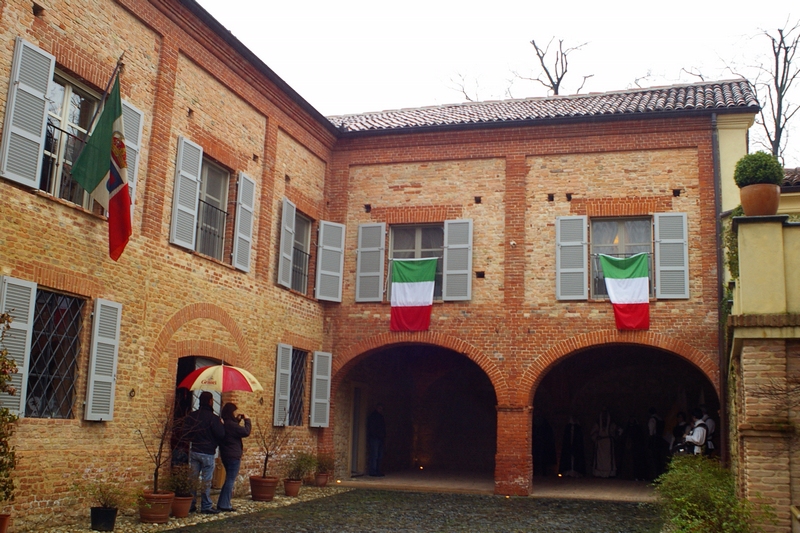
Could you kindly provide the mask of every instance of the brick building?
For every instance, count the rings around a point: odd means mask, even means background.
[[[384,403],[388,422],[386,471],[423,467],[466,471],[493,477],[497,494],[527,495],[534,481],[534,419],[551,428],[556,443],[568,418],[580,420],[587,435],[601,407],[607,407],[620,425],[633,416],[643,422],[651,405],[671,422],[676,412],[705,402],[714,411],[722,407],[718,311],[720,278],[718,223],[735,162],[747,149],[747,132],[758,106],[747,82],[741,80],[580,96],[470,104],[325,118],[191,0],[96,0],[76,5],[5,0],[0,6],[6,43],[0,56],[0,114],[4,117],[0,149],[0,272],[3,282],[0,304],[16,317],[9,348],[20,363],[19,396],[2,400],[21,414],[15,440],[21,460],[15,474],[19,490],[13,507],[17,528],[35,527],[66,507],[77,479],[110,473],[139,486],[148,480],[148,460],[137,431],[146,428],[146,417],[174,399],[176,384],[195,366],[222,361],[250,369],[266,388],[263,394],[234,393],[225,397],[262,421],[289,425],[291,448],[334,451],[338,476],[365,471],[364,421],[374,402]],[[124,52],[122,98],[134,196],[132,239],[118,263],[107,258],[107,219],[70,177],[68,171],[118,57]],[[648,331],[617,332],[595,257],[597,253],[625,254],[650,253],[651,325]],[[388,277],[392,258],[441,256],[430,331],[397,333],[389,331]],[[250,442],[241,474],[255,471],[260,457]]]

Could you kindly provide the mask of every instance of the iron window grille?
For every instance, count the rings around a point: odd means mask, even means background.
[[[197,239],[196,250],[198,252],[221,261],[223,256],[226,223],[228,214],[223,210],[216,207],[200,199],[198,205]]]
[[[37,293],[28,375],[25,409],[25,416],[36,418],[56,418],[65,419],[74,418],[75,379],[77,363],[81,349],[82,316],[85,300],[39,289]]]
[[[291,373],[290,396],[289,406],[288,425],[293,426],[303,426],[303,420],[304,406],[306,371],[306,363],[308,352],[292,348]]]

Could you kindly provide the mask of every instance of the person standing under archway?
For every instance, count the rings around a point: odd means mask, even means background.
[[[383,405],[379,402],[373,411],[369,416],[367,420],[367,434],[369,458],[368,462],[369,476],[376,477],[383,477],[384,475],[381,471],[381,463],[383,455],[386,432],[385,420],[383,414]]]

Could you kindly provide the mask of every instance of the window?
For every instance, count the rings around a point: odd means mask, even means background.
[[[434,300],[442,300],[442,281],[444,234],[443,225],[426,225],[422,226],[392,226],[390,241],[390,259],[405,259],[438,258],[434,289]]]
[[[649,254],[648,267],[650,282],[650,295],[653,296],[652,253],[652,222],[650,218],[599,219],[591,219],[591,276],[592,281],[591,292],[593,298],[608,298],[605,281],[599,259],[599,254],[622,258],[644,252]]]
[[[198,206],[197,229],[197,240],[196,251],[221,261],[223,256],[227,215],[226,211],[229,181],[229,173],[221,167],[204,158],[202,168]]]
[[[312,220],[298,212],[294,203],[284,197],[281,218],[281,232],[278,261],[278,284],[307,295],[312,252],[311,235]],[[320,220],[318,229],[317,246],[315,297],[320,300],[341,302],[345,228],[343,224]]]
[[[396,225],[391,227],[389,250],[389,259],[436,257],[440,259],[437,263],[434,298],[443,301],[463,301],[471,299],[472,266],[472,219],[461,219],[459,220],[447,220],[442,224]],[[384,274],[386,223],[367,223],[359,225],[358,238],[356,284],[355,302],[382,302],[384,297]]]
[[[90,200],[88,193],[71,178],[71,169],[85,142],[95,114],[99,98],[84,87],[57,73],[48,93],[48,113],[41,174],[40,189],[85,208],[89,208]]]
[[[642,252],[651,252],[649,267],[651,291],[658,299],[684,299],[689,297],[687,217],[685,213],[656,213],[650,218],[599,218],[591,220],[591,243],[588,233],[589,221],[587,216],[566,216],[558,218],[556,224],[556,297],[560,300],[585,300],[589,298],[590,278],[593,298],[608,297],[596,253],[602,253],[622,257]],[[591,256],[588,251],[591,244]]]
[[[274,426],[304,426],[304,413],[306,386],[306,369],[308,352],[285,344],[279,344],[277,348],[276,375],[273,422]],[[314,352],[312,391],[312,396],[310,406],[310,427],[327,427],[329,414],[331,354],[326,352]]]
[[[81,151],[97,107],[100,94],[55,70],[55,57],[18,37],[15,44],[3,133],[0,139],[0,176],[33,189],[41,189],[53,195],[86,208],[91,208],[89,195],[73,181],[70,174],[72,165]],[[128,169],[127,175],[132,200],[134,199],[143,124],[143,113],[123,100],[123,117]]]
[[[87,300],[41,288],[34,283],[9,277],[0,277],[0,312],[8,312],[13,319],[4,343],[10,357],[14,359],[19,371],[12,376],[12,384],[18,391],[16,395],[0,394],[0,405],[21,416],[36,418],[75,418],[76,374],[83,350],[81,343]],[[122,308],[120,304],[97,298],[94,302],[85,415],[85,420],[109,420],[113,418],[113,403],[119,340],[119,328]]]
[[[177,157],[170,236],[170,242],[182,247],[231,264],[239,270],[249,272],[256,193],[254,181],[240,171],[237,186],[236,216],[232,242],[226,242],[227,227],[229,215],[227,209],[230,180],[229,171],[203,156],[203,148],[183,137],[179,137],[177,147]]]

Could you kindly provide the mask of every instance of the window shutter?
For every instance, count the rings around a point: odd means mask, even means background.
[[[330,301],[341,302],[342,298],[343,266],[345,231],[345,226],[341,224],[320,220],[317,256],[317,266],[315,290],[317,299]]]
[[[26,398],[28,370],[32,336],[37,285],[32,282],[1,276],[0,281],[0,312],[10,314],[13,319],[6,333],[3,343],[8,352],[8,356],[16,362],[18,372],[11,376],[10,385],[16,389],[16,395],[11,395],[6,393],[0,394],[0,407],[4,407],[17,416],[24,416],[23,406]]]
[[[255,193],[256,187],[255,181],[248,177],[244,173],[240,172],[239,174],[235,237],[233,247],[233,263],[234,267],[245,272],[250,272],[250,265],[255,201],[256,197]]]
[[[278,283],[283,286],[291,289],[292,275],[293,259],[295,224],[296,206],[286,198],[283,198],[283,203],[281,223],[281,231],[279,260],[278,271]]]
[[[471,300],[472,242],[472,219],[463,219],[459,220],[445,221],[444,226],[443,282],[442,293],[442,300],[448,301]]]
[[[386,227],[385,223],[369,223],[359,225],[358,234],[357,265],[356,291],[355,302],[381,302],[383,297],[383,283],[385,252],[385,237]]]
[[[136,193],[141,145],[141,140],[143,125],[143,113],[129,103],[122,100],[123,123],[127,160],[127,178],[131,201],[131,218],[133,221],[133,215]]]
[[[92,326],[92,337],[88,379],[86,409],[84,419],[94,421],[107,421],[113,419],[113,412],[117,365],[120,340],[120,328],[122,313],[122,304],[98,298],[95,302]]]
[[[329,427],[329,422],[330,389],[331,381],[332,353],[318,351],[314,352],[313,373],[310,427]]]
[[[0,175],[8,179],[33,188],[38,188],[47,128],[47,114],[49,86],[53,77],[55,62],[55,57],[18,37],[17,36],[11,73],[0,154]]]
[[[198,210],[199,193],[202,167],[203,149],[198,145],[182,137],[178,137],[176,172],[173,196],[173,204],[170,242],[179,246],[193,250],[195,245]]]
[[[588,259],[587,218],[583,216],[566,216],[557,218],[556,227],[556,299],[561,300],[588,300],[588,277],[587,273]]]
[[[654,215],[655,231],[656,297],[660,299],[684,299],[689,298],[688,248],[687,227],[687,215],[683,213],[663,213]]]
[[[274,409],[273,426],[286,426],[288,418],[289,410],[291,374],[292,346],[285,344],[278,344],[277,350],[275,394],[274,399]]]

